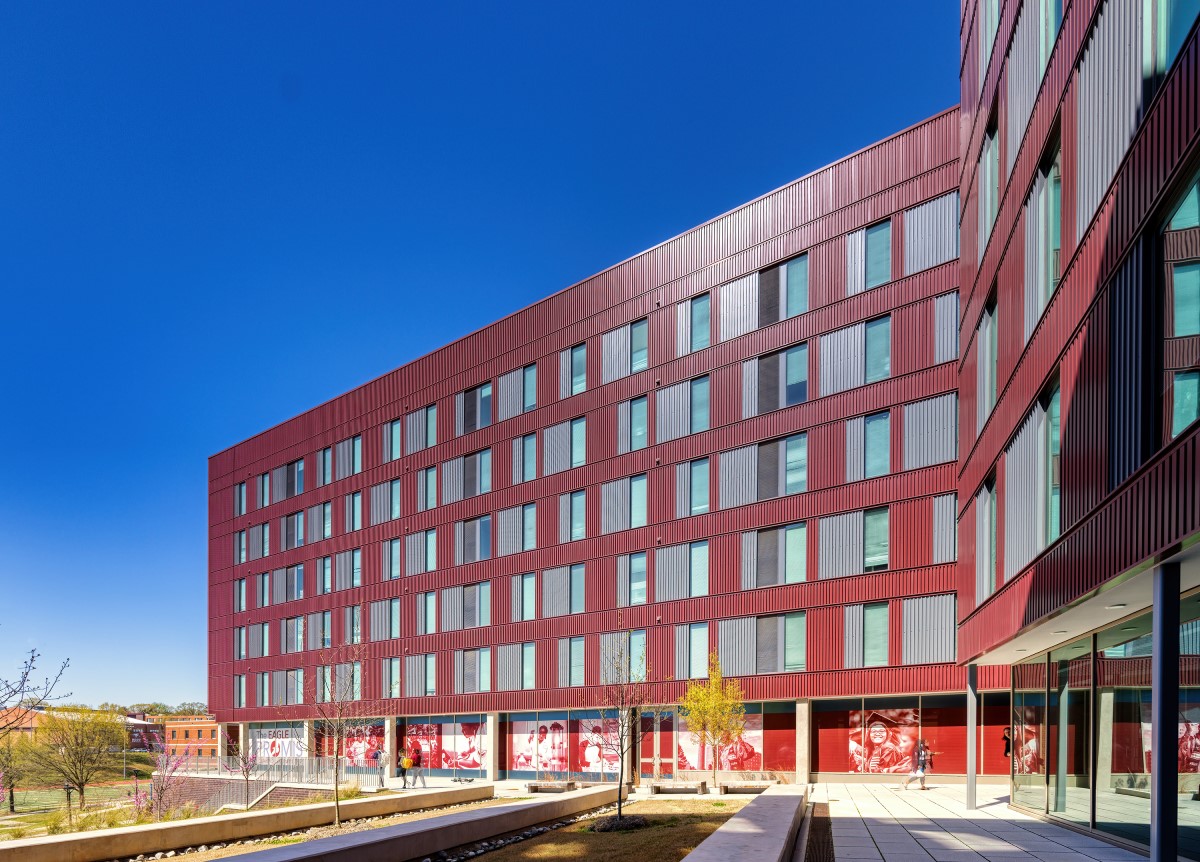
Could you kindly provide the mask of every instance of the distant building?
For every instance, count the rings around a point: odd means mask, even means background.
[[[220,735],[215,717],[208,715],[192,715],[190,716],[163,716],[164,742],[169,753],[173,755],[182,754],[189,748],[195,757],[217,757],[220,744]]]

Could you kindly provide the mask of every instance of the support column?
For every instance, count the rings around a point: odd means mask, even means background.
[[[1098,696],[1097,764],[1095,774],[1096,792],[1112,793],[1112,769],[1113,753],[1112,749],[1114,714],[1115,688],[1099,688]]]
[[[978,742],[978,670],[976,664],[968,664],[967,669],[967,693],[966,727],[967,749],[966,784],[966,809],[975,810],[977,806]]]
[[[304,749],[306,757],[316,757],[320,756],[320,752],[318,752],[316,740],[316,721],[311,720],[303,721],[304,729]],[[334,752],[335,757],[339,752]]]
[[[395,777],[397,773],[397,750],[396,717],[384,718],[384,748],[381,755],[386,765],[384,771],[385,781]]]
[[[498,713],[487,713],[486,718],[486,732],[487,748],[484,759],[486,774],[486,780],[490,782],[497,782],[500,769],[500,752],[502,747],[501,738],[501,726]]]
[[[796,784],[808,784],[811,779],[811,743],[812,705],[810,700],[805,699],[796,701]]]
[[[1150,857],[1153,862],[1174,862],[1177,856],[1178,796],[1177,755],[1178,741],[1179,613],[1180,569],[1177,561],[1159,566],[1153,575],[1153,627],[1151,745],[1152,751]]]

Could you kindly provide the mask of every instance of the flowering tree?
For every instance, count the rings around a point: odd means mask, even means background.
[[[174,754],[164,745],[155,758],[156,767],[151,777],[151,789],[149,811],[155,819],[160,821],[178,806],[178,799],[186,778],[186,770],[192,755],[190,743],[181,754]]]
[[[257,754],[253,752],[248,744],[231,740],[227,733],[222,729],[222,738],[227,755],[226,759],[221,757],[221,765],[224,770],[232,774],[240,774],[244,782],[244,808],[249,811],[250,801],[250,783],[251,777],[257,764]]]

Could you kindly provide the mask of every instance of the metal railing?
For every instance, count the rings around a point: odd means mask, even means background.
[[[329,787],[333,784],[335,759],[331,757],[306,757],[302,758],[280,758],[255,763],[248,776],[253,781],[264,781]],[[353,783],[364,789],[377,789],[383,787],[383,774],[375,761],[362,758],[341,758],[340,777],[342,784]],[[200,759],[186,764],[179,771],[193,776],[218,777],[241,781],[243,774],[237,759],[232,757]]]

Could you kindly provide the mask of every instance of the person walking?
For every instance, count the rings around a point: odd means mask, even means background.
[[[408,789],[408,771],[412,764],[408,753],[402,745],[400,749],[399,768],[399,773],[402,780],[402,789]]]
[[[919,779],[919,786],[921,790],[927,790],[925,783],[927,771],[932,767],[932,755],[922,738],[917,741],[917,748],[913,758],[913,768],[905,782],[901,785],[901,789],[906,790],[911,782]]]
[[[415,790],[418,778],[420,779],[422,788],[427,788],[423,767],[423,757],[422,750],[419,743],[414,743],[410,753],[411,766],[409,771],[412,773],[412,786]]]

